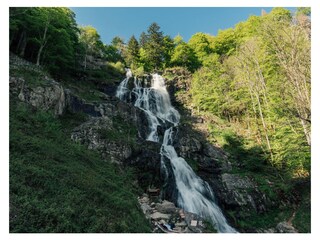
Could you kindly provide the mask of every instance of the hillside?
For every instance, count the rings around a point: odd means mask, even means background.
[[[232,28],[220,31],[216,36],[196,32],[187,43],[178,35],[173,39],[161,31],[157,23],[152,23],[146,32],[141,33],[139,41],[133,36],[126,42],[118,36],[109,44],[104,44],[93,26],[77,26],[73,12],[67,8],[11,8],[10,13],[10,194],[10,232],[198,232],[307,233],[311,231],[311,137],[311,116],[310,93],[311,89],[310,32],[311,27],[310,8],[299,8],[295,14],[283,8],[275,8],[269,13],[251,17]]]

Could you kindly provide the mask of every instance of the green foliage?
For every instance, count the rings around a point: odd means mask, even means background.
[[[210,220],[204,220],[203,223],[205,225],[205,229],[204,233],[216,233],[218,232],[215,227]]]
[[[125,72],[124,64],[121,62],[119,61],[115,63],[111,62],[106,64],[107,68],[111,69],[109,68],[112,68],[116,70],[114,71],[121,73],[119,74],[124,74]]]
[[[11,101],[10,106],[10,232],[126,232],[150,232],[150,227],[139,207],[136,200],[135,191],[132,184],[133,176],[128,169],[125,174],[117,166],[102,160],[96,152],[88,150],[84,147],[71,141],[69,135],[64,133],[63,129],[74,124],[76,120],[70,119],[77,116],[69,116],[68,124],[64,125],[66,119],[56,119],[48,113],[33,110],[23,104]]]
[[[224,150],[230,154],[231,160],[245,169],[249,171],[256,172],[261,172],[265,171],[266,165],[266,159],[267,157],[261,148],[262,147],[256,146],[248,147],[245,143],[243,137],[239,136],[234,133],[227,132],[223,134],[225,142],[226,143],[222,146]]]
[[[103,47],[104,47],[100,39],[100,37],[97,31],[94,27],[90,26],[83,26],[85,27],[80,27],[80,33],[79,40],[82,45],[84,49],[84,57],[85,67],[86,69],[86,64],[88,54],[89,55],[94,56],[98,56],[102,54],[103,52]]]
[[[237,43],[236,35],[235,34],[234,29],[228,28],[230,29],[223,30],[219,30],[218,34],[217,35],[213,40],[211,46],[214,52],[220,55],[230,55],[233,51],[234,53]]]
[[[255,213],[249,216],[243,213],[240,213],[240,215],[237,219],[236,221],[235,228],[236,228],[243,231],[248,231],[250,232],[253,228],[253,223],[254,225],[254,229],[263,229],[274,228],[276,223],[287,220],[292,212],[289,208],[281,210],[280,212],[278,209],[274,209],[266,213],[260,214]]]
[[[298,7],[297,10],[297,15],[303,14],[301,15],[311,16],[311,7]]]
[[[171,57],[171,66],[177,66],[186,67],[189,71],[193,72],[194,70],[198,68],[199,64],[198,59],[195,54],[193,50],[188,44],[184,42],[181,36],[177,36],[174,40],[176,46],[175,47],[173,53]]]
[[[144,68],[145,67],[141,66],[137,68],[133,68],[135,67],[133,66],[130,68],[133,69],[132,71],[135,76],[143,76],[145,73]]]
[[[47,72],[46,72],[42,69],[40,67],[34,66],[31,67],[26,65],[23,66],[23,65],[13,69],[11,67],[9,73],[11,77],[20,77],[24,79],[28,85],[28,86],[32,87],[43,86],[47,84],[48,82],[47,78],[48,74]]]
[[[69,8],[47,8],[10,8],[11,13],[10,15],[11,29],[10,50],[27,59],[37,63],[37,65],[41,64],[46,66],[54,75],[61,77],[74,71],[76,65],[75,60],[75,53],[78,46],[78,30],[76,25],[74,13]]]
[[[231,122],[236,122],[249,133],[245,135],[250,141],[258,143],[257,147],[262,149],[268,162],[279,170],[294,177],[303,177],[308,176],[310,169],[310,117],[311,113],[310,104],[310,44],[308,19],[297,20],[299,25],[295,24],[289,11],[282,8],[274,8],[270,13],[260,17],[250,17],[247,21],[237,24],[235,28],[221,31],[210,43],[211,48],[215,55],[199,51],[205,47],[204,35],[195,35],[192,41],[199,44],[197,51],[202,53],[201,57],[202,67],[194,73],[191,85],[192,100],[194,108],[199,112],[214,114]],[[291,57],[295,55],[295,61]]]
[[[188,43],[188,44],[193,50],[200,61],[202,61],[204,57],[211,53],[212,53],[212,49],[210,45],[210,44],[212,40],[212,36],[202,33],[195,33],[190,39]]]
[[[146,41],[144,49],[145,50],[144,55],[145,59],[148,63],[147,67],[146,69],[150,71],[162,69],[163,64],[164,52],[163,50],[164,46],[164,38],[163,33],[160,29],[159,25],[156,23],[152,23],[147,30]]]
[[[126,59],[126,63],[129,67],[131,65],[133,66],[137,66],[139,61],[139,44],[135,37],[133,35],[129,40],[127,48]]]

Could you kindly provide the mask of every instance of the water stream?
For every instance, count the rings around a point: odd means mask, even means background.
[[[128,84],[130,77],[132,80],[132,74],[130,70],[127,70],[126,78],[119,85],[116,95],[119,99],[123,100],[130,99],[135,106],[141,109],[145,112],[148,119],[148,123],[149,131],[147,140],[156,142],[160,142],[157,129],[162,124],[169,122],[169,126],[165,131],[162,144],[160,151],[162,158],[166,157],[170,162],[175,178],[178,194],[177,201],[177,205],[181,208],[189,212],[195,213],[206,219],[210,219],[220,233],[233,233],[238,232],[228,224],[221,210],[216,203],[213,192],[209,184],[198,177],[184,159],[178,156],[173,145],[173,126],[178,126],[180,118],[179,112],[171,105],[170,98],[165,86],[164,78],[157,74],[152,74],[151,84],[146,84],[138,79],[134,78],[132,89],[130,91]]]

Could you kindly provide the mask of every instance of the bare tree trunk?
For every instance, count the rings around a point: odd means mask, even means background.
[[[87,66],[87,55],[88,57],[87,51],[88,53],[87,47],[85,51],[84,65],[84,70],[86,70]]]
[[[49,25],[50,21],[49,23],[49,18],[48,21],[47,20],[46,25],[44,31],[43,36],[41,40],[41,44],[38,52],[37,57],[36,65],[39,66],[40,64],[41,55],[44,47],[45,47],[46,44],[48,40],[47,37],[47,32]]]
[[[305,134],[308,145],[311,146],[311,135],[309,130],[308,125],[305,120],[301,119],[300,122],[301,120],[301,124],[303,128],[304,134]]]
[[[263,126],[265,134],[265,136],[267,143],[268,149],[270,153],[271,159],[273,162],[273,155],[270,142],[269,139],[267,127],[265,122],[261,106],[260,99],[258,95],[259,94],[255,94],[255,95],[257,99],[259,111],[260,116]]]

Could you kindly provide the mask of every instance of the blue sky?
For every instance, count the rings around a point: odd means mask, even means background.
[[[146,31],[149,25],[153,22],[157,22],[165,34],[173,37],[179,34],[187,41],[195,32],[203,32],[216,35],[219,29],[224,29],[232,27],[237,23],[245,20],[251,15],[260,15],[263,8],[268,12],[273,8],[267,7],[209,7],[195,8],[179,7],[175,8],[155,7],[151,8],[147,7],[125,7],[121,8],[111,7],[106,8],[100,7],[78,7],[76,8],[71,8],[76,14],[76,20],[79,25],[91,25],[97,29],[104,43],[109,43],[114,36],[118,36],[122,38],[126,41],[133,35],[138,39],[142,31]],[[287,8],[292,10],[295,8]]]

